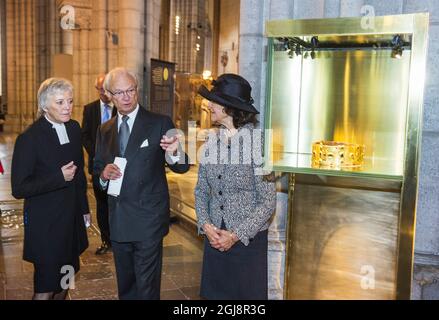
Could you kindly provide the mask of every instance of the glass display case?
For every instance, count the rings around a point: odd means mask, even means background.
[[[410,79],[416,87],[422,86],[424,72],[410,72],[414,56],[412,51],[413,33],[408,30],[413,21],[402,26],[401,20],[387,18],[386,32],[382,31],[365,29],[356,34],[348,34],[348,24],[345,32],[341,33],[343,26],[337,26],[336,33],[325,28],[323,22],[305,21],[269,22],[266,29],[269,34],[269,70],[266,121],[269,134],[266,153],[270,164],[275,170],[287,172],[318,173],[325,170],[325,174],[341,176],[366,176],[402,180],[403,176],[408,127],[409,89]],[[360,168],[337,170],[331,170],[312,167],[312,144],[324,140],[365,145],[364,163]],[[361,29],[361,18],[351,22],[353,29]],[[300,23],[303,29],[294,34],[294,27]],[[395,56],[395,51],[402,49],[402,54]],[[313,28],[316,32],[309,32],[306,27]],[[403,17],[403,21],[407,23],[410,18]],[[385,23],[382,17],[375,18],[383,21],[383,28]],[[332,22],[334,30],[337,18]]]
[[[293,299],[334,298],[409,298],[413,257],[413,244],[423,97],[429,16],[425,13],[406,15],[374,17],[372,24],[365,24],[364,18],[268,21],[266,25],[266,34],[268,38],[268,70],[265,121],[266,136],[265,157],[267,169],[291,173],[290,192],[289,238],[287,253],[285,297]],[[381,286],[372,292],[361,288],[363,266],[373,266],[376,283]],[[364,250],[364,244],[369,244],[369,250]],[[339,291],[331,293],[330,287]]]

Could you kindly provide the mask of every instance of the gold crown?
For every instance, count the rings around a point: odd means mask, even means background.
[[[324,168],[336,170],[347,169],[355,169],[359,168],[363,165],[365,149],[364,145],[340,142],[332,141],[319,141],[312,144],[312,168]]]

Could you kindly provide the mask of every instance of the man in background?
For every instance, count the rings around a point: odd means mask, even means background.
[[[85,106],[83,111],[82,134],[82,143],[88,154],[88,172],[92,175],[93,167],[93,163],[95,154],[96,136],[97,131],[100,125],[106,122],[116,115],[117,111],[110,99],[105,94],[103,86],[105,75],[99,75],[95,82],[95,87],[99,95],[99,99]],[[93,188],[96,201],[96,211],[98,226],[100,230],[102,243],[100,247],[96,250],[96,255],[103,255],[111,249],[108,206],[107,199],[107,193],[100,188],[99,184],[99,180],[97,177],[93,177]]]

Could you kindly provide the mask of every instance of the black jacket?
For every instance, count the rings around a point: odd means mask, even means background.
[[[88,171],[91,175],[93,171],[93,160],[95,152],[96,136],[98,128],[101,124],[101,110],[100,99],[85,106],[83,111],[82,130],[82,143],[88,154]],[[118,113],[114,106],[112,112],[112,118]]]
[[[86,229],[84,224],[83,215],[89,213],[86,191],[87,186],[83,166],[83,155],[81,143],[81,133],[79,124],[72,120],[65,124],[70,143],[64,145],[60,145],[57,134],[45,117],[41,117],[17,138],[13,154],[11,179],[13,196],[18,199],[24,199],[24,260],[39,264],[69,264],[88,247]],[[77,168],[76,174],[72,182],[66,182],[61,171],[61,167],[67,164],[73,160]]]
[[[139,107],[126,150],[125,154],[127,161],[121,193],[118,197],[108,196],[109,208],[109,216],[111,240],[121,242],[145,241],[149,240],[153,241],[158,240],[165,236],[169,230],[169,196],[165,168],[165,153],[160,146],[161,137],[166,134],[168,130],[175,127],[169,117],[149,112]],[[94,174],[99,176],[107,164],[112,163],[119,152],[117,116],[101,126],[97,135],[96,150],[94,164]],[[185,164],[175,164],[169,166],[171,170],[177,173],[184,173],[189,170],[188,157],[182,152],[181,156]],[[140,148],[145,139],[148,139],[148,147]]]

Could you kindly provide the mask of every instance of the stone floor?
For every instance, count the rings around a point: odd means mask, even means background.
[[[0,177],[0,207],[2,211],[0,223],[0,300],[14,300],[31,299],[33,291],[33,265],[22,260],[23,225],[22,220],[22,202],[14,199],[11,194],[10,185],[10,166],[15,136],[0,134],[0,158],[5,169],[5,174]],[[165,300],[193,300],[200,299],[199,290],[202,255],[202,240],[197,237],[194,229],[177,222],[171,226],[170,234],[164,239],[164,247],[161,298]],[[75,289],[70,291],[68,299],[94,299],[105,300],[117,299],[115,269],[111,252],[103,256],[97,256],[93,253],[100,244],[100,240],[95,217],[92,225],[88,231],[90,246],[81,257],[81,270],[75,280]],[[91,209],[95,213],[95,204],[92,189],[89,188],[89,198]]]

